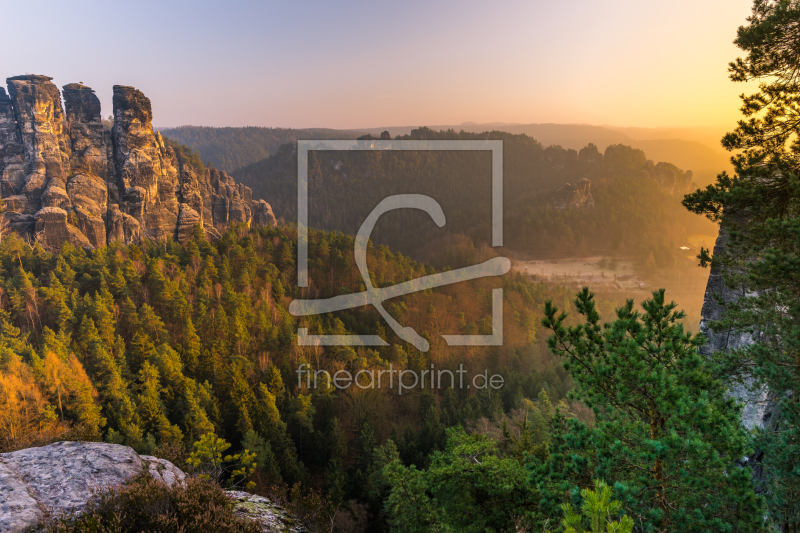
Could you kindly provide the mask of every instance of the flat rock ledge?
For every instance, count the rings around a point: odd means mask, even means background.
[[[226,494],[235,501],[235,513],[261,524],[263,533],[307,533],[307,529],[296,520],[288,515],[286,511],[279,505],[266,498],[241,491],[227,490]]]
[[[17,533],[34,529],[45,514],[53,516],[82,512],[95,493],[124,483],[146,471],[154,478],[170,486],[184,481],[186,474],[169,461],[151,456],[140,456],[130,447],[113,444],[93,442],[59,442],[47,446],[25,449],[0,455],[0,533]],[[236,506],[236,512],[262,524],[264,532],[306,532],[282,508],[265,498],[238,491],[228,491]]]

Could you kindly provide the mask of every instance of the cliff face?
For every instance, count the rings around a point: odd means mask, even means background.
[[[734,289],[725,284],[723,270],[718,266],[712,266],[704,297],[700,327],[701,332],[707,337],[708,341],[699,351],[708,355],[714,352],[721,351],[732,351],[754,344],[758,338],[749,332],[728,330],[722,331],[715,331],[709,328],[709,321],[719,320],[725,312],[727,305],[746,295],[746,286]],[[732,387],[730,394],[744,403],[744,409],[742,415],[742,422],[749,429],[760,427],[766,427],[770,422],[773,406],[766,389],[754,393],[749,391],[747,387],[740,385]],[[729,237],[727,231],[722,230],[717,238],[713,254],[717,254],[726,250]]]
[[[716,331],[709,328],[709,322],[720,319],[729,305],[747,294],[747,287],[732,288],[726,285],[724,278],[724,271],[718,266],[712,266],[704,297],[700,330],[709,341],[700,349],[700,353],[708,355],[718,351],[731,351],[744,348],[757,342],[758,336],[744,331],[728,330]],[[773,427],[777,423],[776,402],[766,387],[756,390],[751,390],[752,382],[748,377],[743,384],[733,384],[728,393],[743,404],[742,423],[748,430]],[[761,466],[762,452],[757,451],[752,457],[745,457],[741,462],[752,466],[757,490],[761,489],[764,476]],[[729,237],[725,230],[721,230],[714,247],[714,255],[726,251]]]
[[[99,99],[91,88],[75,83],[63,86],[64,108],[59,91],[47,76],[27,75],[7,79],[8,93],[0,86],[0,192],[5,204],[5,217],[12,229],[54,250],[66,242],[90,249],[118,240],[126,244],[139,242],[143,239],[188,239],[195,225],[200,224],[210,236],[217,237],[229,224],[242,223],[273,226],[276,222],[269,203],[253,200],[250,189],[233,181],[227,174],[209,168],[202,176],[190,164],[181,164],[157,131],[153,132],[151,103],[144,94],[132,87],[113,86],[113,125],[109,130],[103,123]]]

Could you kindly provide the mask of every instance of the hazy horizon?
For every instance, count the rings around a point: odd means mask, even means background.
[[[0,36],[0,46],[6,50],[25,50],[25,54],[5,54],[2,78],[28,73],[51,75],[57,85],[81,81],[95,89],[108,116],[114,84],[136,86],[150,98],[160,127],[186,125],[353,129],[367,129],[397,124],[422,125],[482,123],[614,125],[618,128],[731,128],[738,115],[739,94],[754,89],[728,81],[727,64],[739,55],[732,41],[750,11],[750,0],[714,0],[701,5],[685,0],[658,6],[623,0],[598,5],[586,1],[563,4],[513,2],[497,7],[474,2],[385,4],[358,2],[338,6],[317,2],[272,6],[241,0],[225,6],[207,2],[139,2],[136,9],[97,2],[30,2],[16,6],[19,20],[37,20],[37,39],[29,39],[24,25],[9,25]]]

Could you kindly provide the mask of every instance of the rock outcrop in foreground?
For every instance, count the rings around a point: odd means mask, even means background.
[[[60,442],[46,446],[26,449],[0,455],[0,533],[18,533],[36,527],[46,511],[52,516],[82,511],[93,494],[124,483],[146,471],[154,478],[171,486],[184,481],[186,474],[168,461],[150,456],[140,456],[132,448],[120,445],[94,442]],[[259,523],[266,532],[284,532],[301,533],[305,530],[288,517],[281,507],[265,498],[238,491],[228,491],[236,507],[236,512]]]
[[[236,183],[224,172],[208,168],[202,175],[188,163],[179,161],[174,152],[153,129],[151,102],[144,94],[132,87],[113,86],[113,124],[103,123],[99,100],[92,89],[77,82],[63,86],[64,107],[58,89],[47,76],[27,75],[7,78],[8,93],[0,86],[0,190],[5,206],[5,217],[12,229],[42,243],[46,248],[57,249],[66,241],[87,249],[103,246],[115,240],[128,244],[147,239],[187,239],[198,223],[214,238],[232,223],[263,225],[276,223],[271,207],[264,201],[253,201],[250,188]]]
[[[126,482],[146,470],[155,478],[163,481],[168,485],[182,482],[186,476],[181,470],[168,461],[149,456],[140,456],[131,448],[115,444],[80,442],[61,442],[47,446],[27,449],[0,455],[0,532],[17,532],[36,525],[45,511],[55,515],[83,510],[92,493]]]

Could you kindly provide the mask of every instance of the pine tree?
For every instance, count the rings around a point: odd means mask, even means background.
[[[203,397],[204,391],[192,380],[187,380],[185,386],[183,393],[183,409],[185,413],[183,419],[183,423],[184,431],[190,440],[196,440],[207,433],[211,433],[215,432],[215,428],[202,405],[201,400],[198,396]]]
[[[111,355],[100,337],[93,320],[87,316],[83,316],[79,327],[76,344],[77,352],[83,356],[79,357],[94,381],[97,385],[102,399],[110,405],[120,402],[127,394],[127,385],[123,377],[123,372],[115,358]]]
[[[535,508],[536,494],[528,485],[524,468],[514,458],[501,458],[496,442],[485,435],[477,434],[467,435],[462,428],[452,428],[447,431],[447,444],[444,450],[433,453],[430,467],[419,471],[415,466],[405,467],[396,459],[383,468],[383,475],[392,488],[385,505],[390,515],[390,523],[396,531],[411,532],[444,531],[475,532],[517,530],[515,520],[530,521],[530,511]]]
[[[257,432],[250,430],[245,434],[241,443],[242,449],[248,450],[256,455],[255,459],[258,469],[266,476],[268,481],[274,483],[281,483],[280,470],[277,463],[277,460],[271,449],[270,444],[263,439]]]
[[[723,138],[723,145],[733,152],[734,175],[719,174],[716,183],[685,197],[684,205],[693,212],[703,214],[720,225],[721,234],[729,235],[727,250],[716,250],[712,259],[708,250],[701,250],[700,263],[725,274],[726,284],[743,296],[736,302],[730,303],[722,320],[708,324],[714,332],[748,332],[757,336],[758,343],[732,352],[723,371],[735,382],[748,382],[755,392],[767,386],[778,402],[768,426],[756,434],[756,448],[762,452],[770,517],[782,531],[797,531],[800,526],[800,473],[796,466],[800,448],[800,324],[800,269],[797,264],[800,253],[800,156],[800,140],[797,135],[797,124],[800,117],[800,74],[796,66],[800,60],[800,35],[796,32],[800,19],[800,3],[795,0],[755,0],[747,25],[740,27],[735,43],[746,55],[729,64],[730,78],[736,82],[759,80],[759,92],[743,96],[742,117],[735,129]]]
[[[286,391],[281,374],[277,367],[273,364],[271,364],[266,371],[266,379],[265,383],[270,392],[275,396],[276,405],[278,406],[279,411],[282,411],[286,395]]]
[[[632,300],[617,310],[617,320],[601,325],[593,295],[586,287],[575,300],[575,306],[586,322],[570,327],[565,326],[566,315],[547,301],[543,324],[554,332],[547,342],[553,353],[566,358],[565,366],[576,380],[576,393],[594,412],[597,424],[591,431],[579,430],[578,435],[588,435],[590,444],[566,453],[590,453],[583,461],[581,471],[565,472],[570,464],[552,464],[547,467],[561,473],[555,477],[545,469],[533,470],[533,481],[544,488],[550,482],[560,483],[566,489],[586,482],[586,475],[615,484],[626,512],[655,531],[683,533],[741,530],[758,531],[763,527],[763,504],[754,492],[749,471],[736,467],[734,462],[748,453],[746,433],[740,424],[740,406],[726,396],[725,386],[713,372],[712,364],[697,352],[706,339],[685,332],[680,321],[686,315],[673,303],[666,303],[663,288],[642,304],[643,313],[635,312]]]
[[[139,373],[140,391],[137,400],[139,413],[143,431],[154,435],[159,443],[178,443],[182,441],[183,437],[182,433],[178,427],[170,423],[166,416],[166,410],[160,395],[160,383],[158,370],[148,362],[144,362]]]
[[[330,496],[332,501],[335,505],[339,505],[344,501],[346,494],[346,488],[348,480],[347,473],[347,441],[338,419],[334,418],[330,433],[327,438],[330,449],[330,460],[325,471],[325,481],[326,491]]]
[[[258,431],[270,444],[280,466],[283,480],[289,483],[300,481],[304,476],[303,465],[299,462],[295,446],[289,435],[286,425],[281,419],[275,401],[275,397],[263,382],[259,387],[259,415],[257,419]]]

